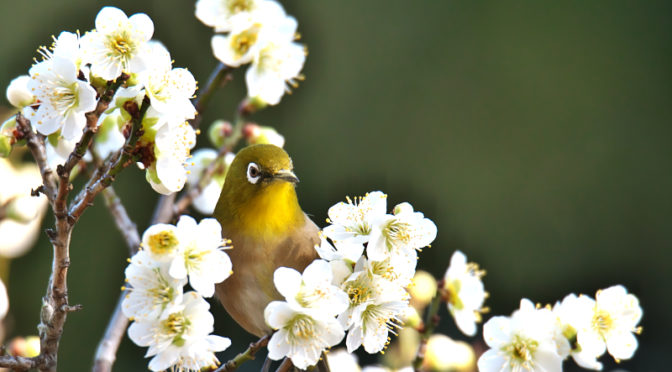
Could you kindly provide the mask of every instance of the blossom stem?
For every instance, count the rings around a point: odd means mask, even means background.
[[[413,362],[413,367],[416,372],[420,371],[425,355],[427,343],[430,337],[438,324],[440,319],[438,314],[442,300],[442,289],[443,285],[442,280],[438,285],[437,291],[430,304],[426,314],[423,326],[420,332],[420,343],[416,357]]]
[[[257,341],[250,344],[248,348],[243,352],[238,354],[238,355],[221,366],[213,372],[230,372],[234,371],[243,363],[247,361],[255,359],[255,355],[259,350],[267,345],[270,339],[270,335],[266,335],[261,338]]]

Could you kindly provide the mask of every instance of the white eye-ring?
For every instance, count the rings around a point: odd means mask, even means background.
[[[258,182],[261,176],[261,172],[258,165],[254,162],[250,162],[248,165],[247,170],[247,178],[250,183],[255,184]]]

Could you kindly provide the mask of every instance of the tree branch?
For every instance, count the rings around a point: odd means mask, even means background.
[[[28,147],[40,170],[42,178],[43,184],[36,189],[32,191],[32,195],[36,196],[41,192],[46,196],[51,204],[53,204],[55,198],[56,180],[52,169],[47,164],[46,151],[43,138],[34,132],[33,131],[30,121],[27,119],[19,112],[16,116],[17,124],[17,129],[22,138],[26,139]]]
[[[230,372],[234,371],[243,363],[247,361],[255,359],[255,355],[259,350],[267,345],[270,339],[271,335],[265,335],[257,341],[250,344],[248,348],[244,352],[240,353],[235,357],[224,364],[214,371],[212,372]]]

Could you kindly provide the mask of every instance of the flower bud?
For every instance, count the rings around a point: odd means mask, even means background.
[[[208,135],[209,139],[214,146],[218,148],[222,146],[224,142],[224,139],[230,136],[232,132],[232,125],[227,121],[221,120],[217,120],[211,124],[208,130]]]
[[[272,144],[279,147],[283,147],[285,142],[284,137],[277,132],[274,128],[266,126],[260,126],[256,124],[250,123],[245,125],[243,129],[243,134],[247,140],[249,144]]]
[[[25,340],[26,344],[25,357],[29,357],[29,358],[38,356],[40,353],[40,338],[37,336],[28,336]]]
[[[16,141],[13,132],[16,127],[16,120],[14,116],[12,118],[4,122],[0,128],[0,157],[7,157],[11,151],[13,145]]]
[[[402,315],[402,319],[404,322],[404,327],[417,328],[422,324],[422,319],[417,309],[411,306],[406,309]]]
[[[437,288],[437,283],[435,278],[429,273],[418,269],[413,279],[412,285],[410,285],[408,289],[411,296],[411,304],[417,309],[422,309],[430,303],[432,299],[436,294]]]
[[[426,349],[423,364],[424,369],[436,371],[469,371],[474,370],[475,354],[472,347],[464,341],[455,341],[445,335],[439,334],[434,334],[429,338]]]
[[[39,337],[35,336],[29,336],[25,338],[19,336],[11,340],[9,344],[8,350],[11,355],[29,358],[38,356],[40,352],[40,341]]]
[[[7,99],[14,107],[18,108],[22,108],[29,105],[33,103],[35,99],[34,95],[30,93],[30,91],[27,86],[27,85],[30,80],[30,76],[26,75],[21,75],[11,81],[7,89],[6,94]]]

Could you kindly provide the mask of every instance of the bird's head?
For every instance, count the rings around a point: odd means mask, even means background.
[[[257,144],[245,148],[238,152],[228,170],[221,196],[214,214],[221,218],[234,215],[241,219],[254,219],[258,223],[263,220],[288,219],[292,220],[301,213],[294,187],[299,180],[293,172],[293,166],[291,158],[282,148],[268,144]]]

